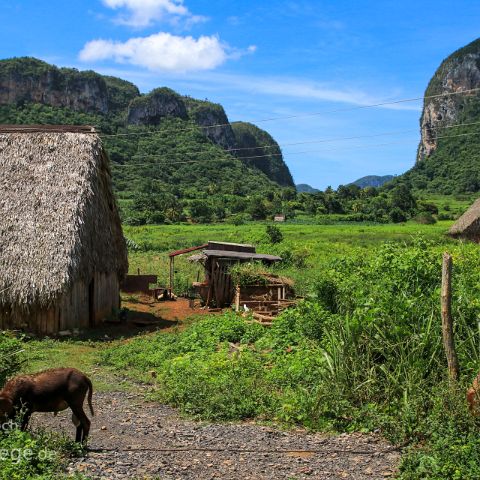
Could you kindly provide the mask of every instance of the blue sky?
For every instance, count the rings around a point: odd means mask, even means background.
[[[421,96],[432,74],[446,56],[479,36],[480,1],[337,1],[183,0],[48,0],[8,0],[0,8],[0,57],[34,56],[58,65],[94,70],[128,79],[145,92],[159,86],[168,86],[181,93],[222,103],[230,120],[250,121],[267,130],[281,144],[285,158],[297,183],[308,183],[319,188],[347,183],[367,174],[401,174],[413,165],[419,138],[420,101],[376,108],[355,108],[374,103]],[[366,137],[347,140],[342,137]]]

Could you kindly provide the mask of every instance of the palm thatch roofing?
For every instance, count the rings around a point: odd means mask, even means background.
[[[480,242],[480,197],[468,209],[452,226],[449,231],[450,236],[468,239],[476,242]]]
[[[108,273],[115,272],[122,278],[128,269],[126,248],[117,207],[112,191],[108,159],[100,140],[91,127],[78,127],[0,126],[0,307],[9,306],[30,310],[34,307],[49,307],[79,279],[89,283],[94,271]]]

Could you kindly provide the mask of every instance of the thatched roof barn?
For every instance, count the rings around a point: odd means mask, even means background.
[[[43,334],[93,326],[119,307],[119,283],[127,271],[127,253],[119,216],[112,190],[108,159],[98,136],[91,127],[49,126],[5,126],[0,127],[0,329],[22,329]]]
[[[477,199],[469,208],[453,225],[449,231],[449,235],[454,236],[452,237],[465,239],[480,243],[480,199]]]

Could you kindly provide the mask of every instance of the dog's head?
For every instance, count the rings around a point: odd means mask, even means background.
[[[11,399],[6,395],[2,394],[0,394],[0,420],[10,417],[13,414],[14,410],[13,404]]]

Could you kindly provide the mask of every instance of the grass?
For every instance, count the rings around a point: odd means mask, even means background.
[[[32,373],[51,368],[70,367],[79,369],[93,380],[95,391],[109,392],[114,391],[129,391],[135,388],[130,381],[119,374],[106,368],[100,368],[98,363],[100,352],[114,344],[119,345],[129,340],[122,338],[114,340],[115,332],[115,327],[105,327],[97,330],[92,338],[86,340],[81,338],[63,339],[53,339],[29,340],[24,345],[24,361],[21,368],[21,373]]]
[[[54,366],[74,366],[94,377],[96,389],[109,391],[120,387],[113,373],[120,372],[133,381],[123,383],[121,388],[130,388],[135,380],[152,383],[151,398],[176,406],[189,415],[208,420],[233,420],[254,418],[290,426],[300,425],[318,431],[369,431],[378,429],[394,443],[405,442],[410,446],[403,459],[400,476],[404,480],[478,478],[478,424],[467,413],[463,392],[480,367],[480,341],[477,320],[480,316],[480,283],[478,279],[478,247],[451,241],[445,234],[452,221],[443,221],[430,226],[411,223],[392,225],[320,225],[313,223],[287,223],[280,226],[284,241],[275,245],[268,244],[265,222],[240,225],[191,225],[127,227],[124,233],[140,247],[130,254],[130,271],[159,274],[160,282],[167,282],[169,251],[215,240],[254,243],[259,252],[278,253],[286,259],[274,272],[294,278],[298,292],[307,298],[297,308],[288,310],[269,329],[231,313],[186,322],[181,328],[135,336],[129,339],[106,337],[107,332],[99,331],[91,339],[31,340],[24,344],[26,358],[25,371],[33,371]],[[441,255],[445,249],[454,255],[454,314],[462,377],[459,386],[452,389],[446,380],[439,314],[439,291]],[[176,259],[177,291],[196,279],[198,267],[187,262],[185,257]]]
[[[449,214],[456,218],[465,212],[468,208],[478,196],[477,194],[469,194],[447,195],[425,193],[421,195],[421,199],[436,205],[439,211],[439,214]]]
[[[133,227],[124,227],[125,235],[139,245],[139,251],[130,251],[129,256],[130,273],[142,272],[158,275],[160,285],[168,285],[169,265],[168,252],[179,249],[203,244],[211,240],[242,243],[253,243],[257,248],[257,252],[293,256],[292,262],[279,268],[277,273],[292,277],[296,281],[298,294],[304,295],[317,269],[334,257],[340,257],[352,255],[358,252],[367,252],[386,241],[411,242],[414,236],[420,235],[447,245],[453,242],[444,236],[453,221],[441,221],[433,225],[422,225],[412,222],[401,224],[345,224],[329,225],[285,223],[279,226],[285,240],[279,244],[271,245],[265,232],[268,222],[254,222],[238,226],[224,224],[202,225],[168,225]],[[176,284],[176,292],[184,292],[192,282],[203,275],[202,267],[187,262],[188,254],[175,258]],[[301,266],[300,270],[294,263],[302,259]]]
[[[123,345],[115,345],[102,352],[102,362],[138,378],[145,378],[145,371],[156,370],[154,399],[174,405],[191,415],[210,420],[253,418],[276,421],[323,431],[367,431],[379,428],[392,442],[407,442],[410,446],[402,462],[400,475],[401,479],[479,479],[477,463],[479,425],[467,412],[464,397],[465,389],[480,367],[478,320],[480,313],[477,246],[453,242],[444,235],[451,222],[439,222],[434,225],[323,225],[287,224],[281,226],[284,242],[271,246],[263,236],[266,224],[203,227],[196,226],[147,228],[129,232],[137,243],[148,247],[145,252],[137,252],[132,259],[156,256],[160,268],[165,237],[171,242],[178,233],[176,248],[189,245],[187,232],[198,245],[210,239],[255,242],[259,251],[279,253],[289,261],[276,271],[291,276],[308,300],[277,318],[272,329],[252,325],[233,315],[203,319],[178,332],[141,337]],[[463,373],[460,384],[454,389],[448,384],[441,338],[439,303],[441,255],[445,249],[454,255],[454,309],[458,350]],[[192,274],[186,262],[178,267],[185,278]]]

